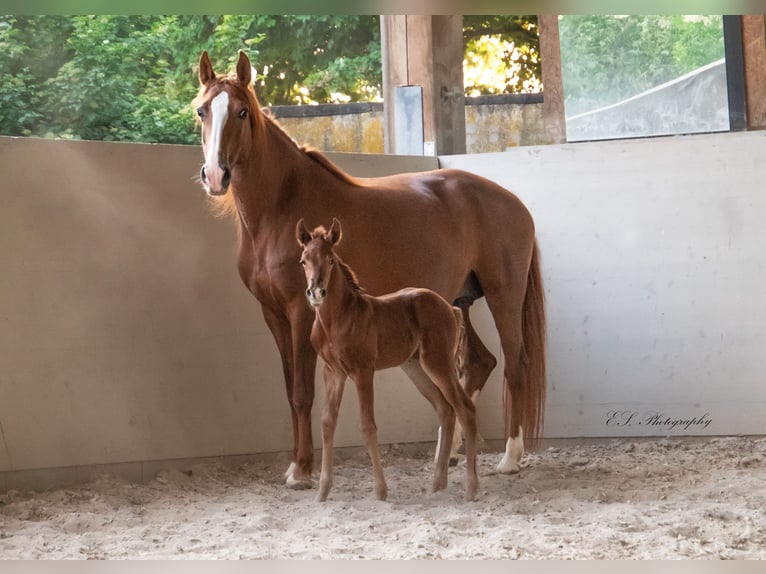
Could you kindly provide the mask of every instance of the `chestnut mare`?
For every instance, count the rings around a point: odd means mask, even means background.
[[[321,153],[298,146],[272,118],[262,112],[253,89],[250,62],[242,51],[233,74],[217,76],[205,51],[199,61],[200,91],[194,103],[200,123],[204,163],[199,176],[209,196],[222,196],[223,207],[238,216],[240,236],[238,268],[242,280],[262,306],[264,316],[280,351],[293,424],[294,458],[285,476],[291,489],[312,487],[313,451],[311,420],[317,354],[309,341],[314,315],[305,300],[305,277],[295,262],[295,223],[304,216],[311,225],[337,217],[345,221],[354,242],[340,248],[340,255],[353,267],[368,291],[376,296],[410,286],[429,288],[463,309],[466,337],[465,389],[473,400],[497,362],[480,340],[469,321],[468,306],[484,295],[495,322],[505,360],[503,394],[506,448],[497,470],[504,473],[518,472],[525,437],[535,440],[541,433],[546,392],[544,295],[533,219],[517,196],[483,177],[457,170],[439,170],[374,178],[354,178],[340,170]]]
[[[466,459],[465,500],[474,501],[478,488],[476,465],[476,417],[474,405],[460,386],[456,361],[460,340],[458,326],[452,306],[434,291],[420,288],[407,288],[376,298],[363,291],[353,272],[334,250],[342,236],[340,222],[335,218],[329,232],[322,225],[310,233],[302,219],[297,223],[296,236],[303,249],[300,262],[304,269],[307,285],[306,295],[315,312],[311,336],[311,343],[324,361],[325,407],[322,419],[322,458],[318,501],[326,500],[333,482],[333,440],[345,382],[350,376],[357,389],[363,438],[373,467],[375,496],[380,500],[386,500],[387,489],[379,454],[373,400],[374,371],[401,365],[423,396],[431,403],[438,416],[443,439],[439,445],[432,488],[434,492],[445,488],[456,415],[465,435]]]

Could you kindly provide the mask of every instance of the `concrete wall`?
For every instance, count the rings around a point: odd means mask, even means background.
[[[546,417],[546,437],[599,436],[766,434],[766,259],[763,253],[766,237],[763,215],[766,211],[766,132],[750,132],[520,148],[504,153],[439,158],[443,166],[469,169],[511,188],[526,202],[535,218],[543,260],[549,328],[549,399]],[[500,386],[495,376],[494,389],[479,399],[483,408],[496,400]],[[497,340],[487,336],[495,350]]]
[[[381,104],[351,104],[332,106],[281,106],[274,108],[274,113],[283,127],[298,141],[326,151],[382,154],[384,150],[383,113]],[[513,147],[546,144],[539,94],[509,96],[486,96],[479,98],[468,98],[465,109],[466,121],[466,144],[468,153],[498,152]],[[527,100],[531,103],[512,103]],[[347,109],[350,113],[337,113]]]
[[[257,304],[241,284],[235,270],[236,231],[230,221],[215,220],[208,212],[203,191],[194,181],[202,155],[197,147],[97,143],[0,138],[3,201],[0,223],[0,489],[79,480],[96,465],[141,479],[166,460],[280,451],[291,448],[290,423],[278,355]],[[519,148],[502,153],[439,158],[443,165],[466,168],[502,183],[523,197],[537,221],[548,298],[550,374],[546,437],[765,433],[766,319],[766,270],[761,248],[766,238],[761,216],[766,210],[763,188],[766,133],[755,132],[630,141]],[[396,369],[381,373],[375,396],[381,442],[432,441],[437,422],[428,405]],[[335,154],[331,157],[355,175],[369,175],[434,167],[436,159]],[[480,427],[486,438],[501,438],[499,370],[479,400]],[[340,422],[339,445],[359,444],[354,388],[348,386]],[[491,348],[498,349],[485,304],[476,304],[476,323]]]
[[[236,230],[231,221],[212,218],[202,188],[194,181],[202,158],[198,147],[0,138],[3,203],[0,213],[0,413],[0,488],[78,480],[96,464],[139,478],[153,473],[151,461],[286,450],[292,448],[290,417],[277,350],[256,302],[242,285],[235,268]],[[424,440],[435,432],[435,418],[424,410],[425,401],[413,393],[395,396],[389,409],[381,391],[381,438],[388,441]],[[353,174],[372,175],[437,167],[435,158],[332,156]],[[357,441],[354,388],[347,393],[339,444]],[[411,431],[391,420],[398,411],[414,419]],[[55,474],[34,471],[51,468],[64,468]]]

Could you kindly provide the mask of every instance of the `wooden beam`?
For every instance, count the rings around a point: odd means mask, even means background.
[[[463,17],[458,15],[439,15],[432,17],[431,27],[432,31],[432,50],[433,58],[432,73],[434,120],[436,152],[440,155],[466,154],[465,93],[463,75],[464,46],[463,37]]]
[[[432,16],[428,15],[406,15],[407,43],[407,68],[409,84],[422,86],[423,92],[423,133],[424,141],[434,145],[435,138],[433,75]]]
[[[744,15],[742,19],[742,41],[744,57],[745,84],[747,107],[747,126],[748,130],[766,129],[766,15]]]
[[[397,86],[409,84],[407,65],[407,24],[405,15],[382,15],[380,20],[381,24],[381,42],[384,108],[384,149],[386,154],[393,154],[396,147],[395,137],[394,100],[394,91]]]
[[[435,154],[445,155],[465,153],[465,116],[462,67],[463,57],[462,16],[443,16],[421,15],[381,16],[381,35],[383,71],[385,131],[385,153],[395,153],[394,112],[393,100],[395,87],[399,85],[420,85],[423,90],[423,137]]]
[[[543,104],[542,109],[545,139],[545,143],[554,144],[564,143],[567,141],[561,60],[558,15],[538,15],[539,38],[542,74],[543,88]]]

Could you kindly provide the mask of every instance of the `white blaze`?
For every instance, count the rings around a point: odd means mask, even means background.
[[[213,179],[220,183],[221,178],[219,157],[222,132],[228,116],[228,107],[229,97],[227,92],[221,92],[212,100],[210,109],[212,121],[211,130],[205,160],[205,171],[209,179]]]

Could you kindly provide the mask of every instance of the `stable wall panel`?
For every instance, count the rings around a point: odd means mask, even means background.
[[[551,437],[668,435],[759,434],[766,433],[766,304],[762,295],[766,292],[766,228],[762,222],[766,209],[766,133],[752,132],[519,148],[500,154],[440,157],[441,166],[467,169],[487,177],[514,191],[528,206],[535,219],[542,256],[549,329],[549,389],[545,436]],[[480,416],[492,425],[491,437],[503,430],[484,413],[492,411],[500,391],[499,374],[495,372],[489,390],[480,400]],[[488,320],[480,325],[493,350],[499,350]]]

